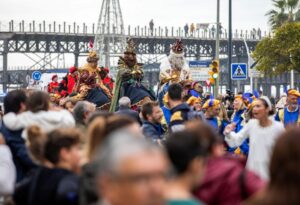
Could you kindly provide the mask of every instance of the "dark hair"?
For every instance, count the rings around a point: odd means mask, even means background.
[[[4,106],[5,114],[9,113],[10,112],[18,113],[20,111],[21,107],[21,103],[26,103],[27,98],[26,93],[24,90],[13,90],[8,93],[4,99]]]
[[[259,100],[262,102],[263,102],[264,106],[267,108],[271,109],[270,110],[268,114],[270,116],[275,114],[274,109],[275,108],[271,107],[269,108],[269,106],[265,99],[261,98],[256,99]]]
[[[48,94],[48,93],[41,91],[33,91],[29,96],[27,100],[27,109],[34,113],[41,111],[47,111],[49,108],[50,98]]]
[[[167,153],[172,164],[175,170],[178,175],[184,174],[188,169],[190,164],[194,159],[198,157],[202,157],[206,156],[207,152],[205,146],[195,133],[187,131],[179,131],[181,132],[176,132],[171,135],[167,140],[165,145],[166,147]]]
[[[252,203],[255,204],[271,205],[276,204],[299,204],[300,198],[300,185],[300,148],[299,150],[300,142],[300,128],[290,128],[280,136],[277,141],[274,147],[273,152],[270,163],[270,181],[266,191],[264,195],[255,199],[260,203]]]
[[[197,135],[199,140],[204,141],[208,152],[211,154],[213,153],[213,149],[215,145],[222,144],[223,142],[222,138],[208,125],[205,123],[198,120],[192,120],[185,123],[185,125],[187,130],[196,134]]]
[[[88,135],[87,152],[88,158],[91,159],[93,158],[96,151],[98,147],[100,147],[103,141],[112,133],[127,126],[129,126],[137,122],[133,119],[125,116],[119,115],[101,115],[103,116],[98,115],[100,116],[94,118],[90,123],[88,129]]]
[[[151,115],[153,112],[153,107],[158,106],[159,106],[159,103],[158,102],[150,101],[152,102],[148,102],[144,104],[143,104],[141,113],[142,113],[143,118],[146,120],[147,120],[147,115]]]
[[[183,89],[181,85],[176,83],[172,84],[171,84],[168,89],[168,95],[171,100],[182,100],[182,95]]]
[[[73,146],[79,144],[80,142],[81,135],[79,130],[72,128],[63,128],[65,129],[60,128],[62,129],[57,129],[49,133],[46,140],[44,154],[45,158],[55,165],[59,163],[60,157],[60,151],[64,148],[69,149]]]
[[[113,116],[113,113],[107,111],[101,110],[94,112],[88,117],[88,123],[86,124],[90,124],[91,123],[96,119],[100,117],[102,117],[106,119],[111,116]]]

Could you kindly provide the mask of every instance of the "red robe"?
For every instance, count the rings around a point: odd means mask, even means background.
[[[76,85],[76,81],[77,81],[76,77],[73,77],[70,73],[68,76],[68,94],[71,94],[73,91],[74,86]]]
[[[48,85],[48,93],[56,93],[58,90],[59,85],[58,82],[50,82]]]
[[[104,85],[110,89],[112,92],[114,85],[114,81],[112,80],[113,79],[108,76],[107,76],[102,80]]]

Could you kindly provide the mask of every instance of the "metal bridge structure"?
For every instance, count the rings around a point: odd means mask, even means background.
[[[51,68],[56,68],[54,61],[64,54],[72,54],[74,58],[72,65],[65,65],[64,68],[74,65],[78,67],[78,57],[87,55],[90,49],[90,43],[94,42],[97,31],[95,24],[89,25],[85,24],[79,25],[75,23],[69,24],[65,22],[61,23],[55,22],[50,23],[42,22],[27,22],[23,21],[19,22],[11,21],[9,23],[0,23],[0,56],[3,62],[0,74],[0,83],[3,84],[3,90],[6,91],[8,85],[17,84],[24,86],[28,83],[28,76],[35,70],[39,70],[42,72],[50,72]],[[206,30],[198,29],[193,33],[185,33],[182,27],[174,28],[160,27],[154,28],[151,32],[149,26],[134,27],[128,26],[124,31],[125,38],[132,38],[136,45],[136,50],[138,61],[145,64],[146,81],[151,85],[155,85],[158,80],[159,66],[160,61],[169,54],[171,46],[177,38],[181,38],[186,47],[185,54],[187,60],[213,59],[215,52],[215,34],[213,30],[207,29]],[[252,52],[260,39],[270,34],[266,33],[258,35],[249,31],[235,31],[233,34],[233,62],[247,62],[247,52],[244,42],[244,38]],[[227,64],[227,31],[223,30],[220,36],[220,50],[221,76],[220,87],[228,85],[229,66]],[[39,60],[35,60],[32,66],[22,68],[15,70],[10,69],[8,59],[8,54],[19,53],[27,56],[32,55],[38,56]],[[261,86],[265,93],[270,93],[271,85],[275,85],[278,94],[281,86],[289,83],[289,75],[285,74],[280,76],[270,76],[258,79],[258,85]],[[110,48],[116,53],[123,53],[122,47],[115,46]],[[249,84],[249,80],[240,82],[242,91],[245,85]],[[295,77],[295,82],[299,82],[299,77],[297,73]],[[233,86],[237,87],[237,82],[233,81]],[[49,56],[57,55],[56,56],[49,60]]]

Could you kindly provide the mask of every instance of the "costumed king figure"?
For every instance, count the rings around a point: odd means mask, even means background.
[[[109,90],[103,83],[100,76],[100,69],[97,65],[99,58],[96,52],[92,51],[93,52],[90,52],[87,59],[87,63],[82,67],[78,69],[79,73],[75,88],[75,90],[78,94],[73,97],[77,100],[86,100],[93,103],[98,107],[101,109],[108,109],[110,102],[110,100],[112,96]]]
[[[137,107],[141,106],[146,102],[153,100],[155,100],[155,96],[153,92],[147,89],[142,83],[144,75],[142,68],[143,64],[137,62],[134,43],[132,39],[129,39],[127,43],[126,50],[124,53],[124,57],[119,57],[118,66],[119,71],[118,72],[115,85],[114,94],[110,109],[110,112],[114,112],[116,110],[118,101],[121,97],[126,96],[130,99],[133,107]]]
[[[160,67],[160,76],[159,74],[160,85],[158,97],[159,99],[160,105],[163,106],[163,97],[167,91],[170,84],[175,83],[181,83],[184,81],[189,81],[191,80],[190,71],[189,67],[185,59],[184,54],[184,46],[181,40],[177,40],[172,46],[170,53],[170,55],[166,58],[162,60]]]

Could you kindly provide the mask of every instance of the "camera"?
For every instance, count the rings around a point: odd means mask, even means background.
[[[234,100],[234,93],[229,89],[227,89],[226,92],[225,101],[227,101],[227,100],[231,102],[235,101]]]

